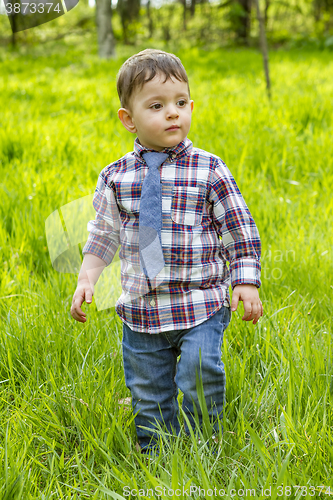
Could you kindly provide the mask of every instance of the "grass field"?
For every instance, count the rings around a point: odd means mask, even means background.
[[[161,432],[163,455],[149,464],[143,463],[137,451],[134,425],[123,374],[121,351],[121,322],[113,309],[98,311],[95,303],[88,307],[88,321],[84,325],[74,322],[69,312],[77,276],[59,273],[52,268],[45,236],[45,220],[51,213],[67,203],[93,193],[100,169],[133,148],[133,137],[123,129],[115,113],[119,109],[114,80],[121,63],[135,49],[119,48],[117,60],[107,62],[97,59],[95,41],[88,36],[79,42],[75,39],[13,52],[0,51],[0,167],[1,171],[0,286],[0,495],[2,499],[111,499],[152,497],[149,487],[158,498],[200,498],[210,498],[210,488],[216,498],[330,498],[333,494],[332,470],[333,454],[332,273],[333,177],[333,128],[332,117],[333,73],[332,52],[276,52],[270,54],[273,100],[267,101],[260,54],[252,49],[178,52],[188,72],[195,106],[189,137],[196,145],[220,156],[229,166],[257,223],[262,241],[262,298],[265,315],[256,326],[241,321],[242,304],[226,330],[222,355],[228,377],[223,435],[218,456],[211,456],[206,444],[181,436],[169,443]]]

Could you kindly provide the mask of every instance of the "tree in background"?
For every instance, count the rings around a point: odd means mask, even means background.
[[[197,0],[191,0],[190,7],[191,18],[192,17],[193,17],[195,13],[196,1]]]
[[[81,35],[85,32],[97,29],[97,37],[100,57],[109,58],[115,55],[115,38],[126,43],[136,43],[135,35],[139,33],[140,43],[154,38],[159,41],[181,43],[204,45],[212,43],[219,45],[231,44],[252,45],[257,42],[258,32],[252,34],[252,28],[256,27],[255,0],[157,0],[145,0],[144,15],[140,10],[140,0],[117,0],[117,7],[112,9],[111,0],[95,0],[95,12],[88,11],[89,0],[80,0],[79,8],[74,10],[67,17],[68,24],[55,25],[53,30],[51,24],[46,25],[49,32],[53,31],[52,38],[44,35],[43,26],[32,35],[32,31],[26,30],[2,35],[2,28],[5,24],[4,16],[0,16],[0,44],[11,44],[19,46],[39,38],[44,41],[57,40],[71,34]],[[315,44],[317,39],[326,47],[333,48],[333,0],[258,0],[267,31],[269,43],[280,44],[292,39],[297,42],[304,39],[306,43],[310,40]],[[114,38],[112,27],[120,25],[122,33]],[[16,16],[11,16],[11,28],[15,30]],[[5,0],[7,4],[11,3],[15,5],[15,0]],[[116,16],[116,25],[111,16]]]
[[[268,17],[268,11],[271,4],[271,0],[265,0],[264,15],[264,19],[265,27],[267,27]]]
[[[152,18],[151,5],[151,0],[149,0],[147,1],[146,10],[148,22],[148,26],[149,38],[151,38],[153,37],[154,27],[154,23]]]
[[[140,0],[118,0],[117,5],[117,10],[119,14],[122,26],[124,43],[127,44],[129,43],[129,34],[128,30],[130,23],[137,19],[138,19],[140,10]]]
[[[97,34],[99,50],[99,57],[107,59],[115,55],[115,45],[112,27],[112,11],[111,0],[96,0],[96,22]]]
[[[239,25],[237,30],[238,38],[246,44],[248,44],[249,34],[250,36],[251,18],[251,14],[252,0],[237,0],[237,1],[241,8],[239,19]]]
[[[333,0],[313,0],[314,14],[316,22],[320,21],[324,12],[331,13],[333,12]]]
[[[251,14],[252,0],[230,0],[221,4],[221,7],[229,7],[229,12],[228,16],[231,27],[231,29],[235,32],[238,42],[244,45],[248,45],[251,25]]]

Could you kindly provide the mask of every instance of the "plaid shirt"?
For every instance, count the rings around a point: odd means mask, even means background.
[[[260,287],[260,265],[261,245],[258,230],[232,175],[222,160],[218,157],[198,148],[194,148],[191,141],[187,138],[173,148],[165,148],[170,157],[160,167],[162,198],[162,229],[161,236],[165,265],[161,272],[151,281],[140,271],[139,244],[139,213],[141,189],[148,167],[141,155],[148,150],[135,139],[134,151],[105,167],[99,177],[93,201],[96,212],[96,220],[88,222],[89,238],[82,252],[97,255],[109,266],[120,244],[121,276],[122,293],[116,304],[116,312],[131,329],[141,332],[158,333],[170,330],[186,329],[195,326],[208,319],[224,305],[230,307],[229,285],[250,284]]]

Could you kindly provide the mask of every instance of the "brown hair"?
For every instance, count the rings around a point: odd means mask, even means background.
[[[151,49],[146,49],[132,56],[124,62],[119,71],[117,77],[117,90],[122,107],[129,108],[130,103],[130,99],[135,89],[140,88],[146,83],[153,79],[158,73],[162,73],[166,76],[164,82],[173,77],[180,81],[187,82],[189,92],[189,84],[186,72],[179,58],[173,54],[165,52],[161,50]]]

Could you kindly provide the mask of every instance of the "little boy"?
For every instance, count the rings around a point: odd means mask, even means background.
[[[91,303],[95,284],[105,266],[109,266],[120,244],[122,294],[116,304],[116,311],[123,322],[123,355],[126,386],[131,391],[137,433],[142,452],[150,453],[155,444],[157,422],[165,424],[170,432],[179,433],[177,389],[183,392],[183,410],[194,428],[195,407],[202,425],[202,415],[197,390],[197,376],[201,380],[207,407],[216,432],[222,412],[225,392],[225,374],[221,356],[223,334],[239,301],[243,301],[244,312],[243,320],[257,322],[264,312],[259,297],[261,244],[256,226],[231,173],[220,158],[194,146],[188,138],[193,108],[187,75],[181,61],[172,54],[157,50],[147,49],[129,58],[118,72],[117,88],[121,104],[118,115],[125,128],[136,135],[133,151],[104,168],[99,177],[93,203],[97,218],[88,224],[89,238],[83,250],[84,258],[71,308],[73,318],[81,322],[86,322],[86,315],[81,308],[84,301]],[[233,289],[230,309],[229,284]]]

